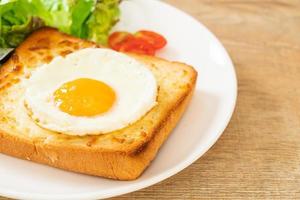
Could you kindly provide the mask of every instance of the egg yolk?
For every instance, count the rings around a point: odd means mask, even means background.
[[[60,110],[71,115],[78,116],[92,116],[104,113],[111,109],[116,99],[115,91],[109,86],[103,82],[96,80],[85,78],[81,78],[63,84],[63,85],[54,92],[54,98],[56,106],[58,106]]]

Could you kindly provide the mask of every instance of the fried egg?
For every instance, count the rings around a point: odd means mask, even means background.
[[[156,79],[150,70],[146,66],[134,59],[124,54],[107,49],[97,48],[87,48],[75,52],[63,57],[58,56],[49,63],[41,66],[36,69],[26,83],[26,89],[24,97],[24,104],[30,117],[40,126],[49,130],[70,135],[88,135],[103,134],[123,128],[133,123],[141,118],[151,109],[156,105],[157,87]]]

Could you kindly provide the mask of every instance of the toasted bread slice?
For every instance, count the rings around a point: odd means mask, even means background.
[[[98,46],[96,44],[61,33],[51,28],[42,28],[31,35],[17,48],[15,53],[4,65],[0,71],[0,152],[20,158],[29,160],[72,171],[115,179],[126,180],[137,179],[155,156],[158,150],[178,121],[185,109],[192,95],[198,73],[191,66],[176,62],[169,62],[159,58],[137,55],[129,55],[150,68],[156,78],[159,87],[158,96],[158,105],[139,120],[126,128],[103,135],[91,136],[70,136],[50,131],[37,126],[27,114],[24,105],[23,99],[25,88],[23,82],[30,77],[33,70],[43,64],[51,61],[53,57],[59,55],[63,56],[79,49]]]

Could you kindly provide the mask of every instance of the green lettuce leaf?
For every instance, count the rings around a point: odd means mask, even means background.
[[[56,28],[63,32],[102,44],[106,44],[109,31],[119,18],[119,0],[58,0],[54,1],[46,0],[0,0],[0,47],[15,47],[21,43],[31,32],[43,26],[48,26]]]
[[[120,2],[119,0],[100,0],[99,2],[98,0],[95,9],[92,14],[87,21],[87,22],[84,27],[85,30],[86,28],[87,35],[88,33],[87,38],[95,42],[98,42],[102,44],[106,44],[108,36],[108,34],[111,28],[118,20],[120,13],[118,6]]]
[[[25,0],[11,0],[9,1],[1,1],[0,4],[0,47],[15,47],[23,41],[29,33],[30,33],[43,25],[42,21],[36,18],[31,15],[31,8],[29,3]]]

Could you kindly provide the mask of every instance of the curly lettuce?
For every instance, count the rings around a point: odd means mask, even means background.
[[[82,36],[89,38],[90,40],[104,44],[107,42],[108,34],[112,26],[118,21],[120,13],[119,9],[117,5],[118,5],[120,1],[118,0],[101,0],[103,1],[98,1],[93,12],[93,13],[88,19],[86,24],[84,24],[84,30],[87,30],[82,34],[87,34]]]
[[[119,7],[120,0],[58,0],[54,1],[44,0],[0,0],[0,46],[1,48],[18,46],[30,33],[39,28],[44,26],[48,26],[56,28],[63,32],[82,38],[90,40],[105,45],[107,42],[108,34],[113,25],[118,21],[120,12]]]

